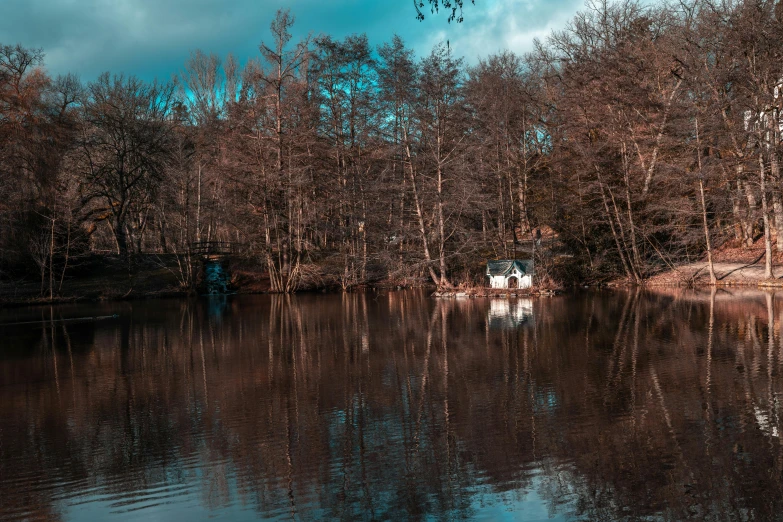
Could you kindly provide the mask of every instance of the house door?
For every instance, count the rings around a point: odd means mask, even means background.
[[[515,276],[512,276],[507,278],[507,288],[511,289],[515,289],[519,288],[519,278]]]

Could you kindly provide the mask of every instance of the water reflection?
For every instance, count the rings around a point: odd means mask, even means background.
[[[530,299],[491,299],[489,302],[489,308],[487,314],[487,320],[488,328],[493,329],[513,329],[519,327],[533,317],[533,301]]]
[[[210,300],[173,300],[4,311],[0,318],[0,520],[80,520],[224,517],[234,519],[275,518],[494,518],[508,516],[591,520],[776,519],[783,508],[783,446],[780,439],[783,296],[761,293],[671,291],[655,293],[630,292],[594,293],[530,301],[433,300],[418,292],[299,296],[228,297],[218,308]],[[116,314],[118,319],[77,323],[59,319]],[[40,319],[35,326],[6,324]]]
[[[209,315],[214,320],[219,321],[220,319],[226,311],[228,304],[228,297],[224,294],[210,294],[205,297],[208,304]]]

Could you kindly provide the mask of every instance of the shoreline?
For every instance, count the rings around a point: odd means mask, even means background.
[[[56,296],[52,299],[38,296],[16,297],[4,295],[0,291],[0,309],[6,309],[30,306],[38,306],[133,301],[141,301],[157,299],[181,298],[196,298],[216,296],[270,295],[321,294],[377,290],[405,290],[416,289],[435,290],[435,285],[410,286],[390,285],[382,283],[375,285],[367,285],[357,286],[347,290],[342,290],[338,288],[309,288],[287,294],[268,290],[255,288],[239,289],[223,294],[213,294],[201,293],[195,290],[183,290],[171,289],[138,291],[124,294],[116,293],[112,294],[72,295]]]
[[[29,282],[21,285],[0,285],[0,308],[119,301],[132,301],[154,299],[197,297],[205,296],[194,289],[179,289],[171,271],[156,266],[154,270],[143,269],[136,273],[131,283],[124,275],[102,273],[84,277],[76,277],[68,282],[62,294],[51,299],[39,295],[36,283]],[[421,288],[431,291],[430,298],[522,298],[555,296],[570,287],[556,288],[498,289],[482,287],[462,287],[446,290],[439,290],[432,284],[402,285],[394,281],[381,281],[374,284],[361,285],[347,290],[329,287],[308,288],[293,293],[328,293],[345,291],[380,290]],[[706,261],[676,266],[638,283],[620,279],[597,284],[575,283],[572,288],[711,288]],[[770,289],[783,288],[783,264],[773,265],[774,280],[764,278],[765,265],[751,262],[715,262],[714,266],[718,280],[715,287],[733,287]],[[224,295],[262,295],[275,293],[270,290],[261,271],[238,270],[235,291]]]
[[[765,277],[765,265],[753,262],[714,262],[714,268],[717,279],[715,286],[726,287],[740,287],[783,288],[783,265],[773,265],[772,270],[775,276],[772,280]],[[708,264],[704,261],[681,265],[655,275],[642,282],[639,286],[654,287],[710,287]],[[607,284],[607,286],[636,286],[635,284],[622,280],[616,280]]]
[[[489,288],[476,287],[472,288],[439,291],[438,289],[430,295],[430,297],[439,298],[509,298],[548,297],[558,294],[560,290],[548,289],[539,289],[532,287],[528,289],[497,289]]]
[[[318,293],[337,293],[376,290],[401,290],[422,289],[430,292],[428,297],[439,298],[520,298],[549,297],[559,294],[563,290],[543,289],[496,289],[476,287],[474,288],[440,291],[433,285],[412,286],[390,285],[381,283],[376,285],[363,285],[345,291],[335,288],[322,288],[302,290],[287,295]],[[13,298],[0,295],[0,309],[33,306],[133,301],[141,301],[153,299],[210,297],[210,294],[203,294],[195,291],[171,290],[132,292],[128,294],[67,296],[56,296],[52,299],[37,296]],[[239,290],[225,294],[214,294],[215,296],[260,295],[286,295],[286,294],[254,289],[246,290]]]

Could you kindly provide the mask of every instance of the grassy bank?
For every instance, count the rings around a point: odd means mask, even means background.
[[[779,287],[783,287],[783,253],[777,253],[776,244],[773,240],[773,253],[772,258],[773,278],[767,278],[765,274],[765,251],[763,240],[759,239],[751,246],[740,245],[733,241],[726,243],[713,252],[713,264],[718,286]],[[645,282],[646,286],[706,286],[710,284],[709,270],[706,258],[695,262],[677,265],[651,277]]]
[[[130,260],[124,260],[115,255],[94,254],[80,259],[68,268],[65,276],[54,280],[53,291],[50,296],[48,278],[43,282],[35,272],[16,271],[0,273],[0,306],[156,298],[161,297],[181,297],[204,293],[200,262],[194,259],[189,268],[185,256],[170,254],[146,254],[133,256]],[[230,281],[229,291],[240,294],[259,294],[272,292],[269,275],[261,264],[249,259],[234,259],[229,264]],[[401,288],[430,286],[425,279],[387,279],[376,281],[371,285],[361,285],[350,287]],[[316,277],[301,284],[300,291],[339,291],[342,287],[331,277]]]
[[[0,282],[0,304],[6,305],[13,304],[107,300],[184,295],[188,293],[181,283],[180,269],[175,256],[139,256],[127,262],[116,256],[92,255],[81,259],[52,285],[54,290],[50,293],[48,289],[49,281],[42,285],[41,280],[32,273],[17,273],[6,274]]]
[[[760,286],[783,287],[783,265],[773,265],[773,273],[775,277],[771,279],[765,277],[765,263],[721,262],[715,262],[714,267],[718,286]],[[679,266],[652,277],[645,283],[649,286],[701,286],[710,284],[709,271],[707,262],[699,262]]]

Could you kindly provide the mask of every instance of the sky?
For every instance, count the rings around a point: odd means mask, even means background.
[[[584,5],[584,0],[475,0],[475,5],[465,0],[464,23],[447,23],[446,14],[428,15],[423,22],[417,21],[413,0],[0,0],[0,44],[21,44],[26,47],[44,48],[46,68],[52,75],[74,73],[87,82],[105,71],[135,75],[146,80],[167,80],[180,71],[191,51],[198,49],[223,56],[233,53],[243,65],[247,59],[257,56],[260,41],[270,41],[269,26],[278,8],[288,8],[296,18],[292,40],[296,41],[308,34],[327,34],[339,39],[351,34],[366,33],[373,47],[388,42],[396,32],[420,57],[428,54],[433,45],[447,40],[454,53],[473,64],[483,57],[507,49],[521,54],[531,50],[534,38],[544,38],[554,29],[561,29]]]

